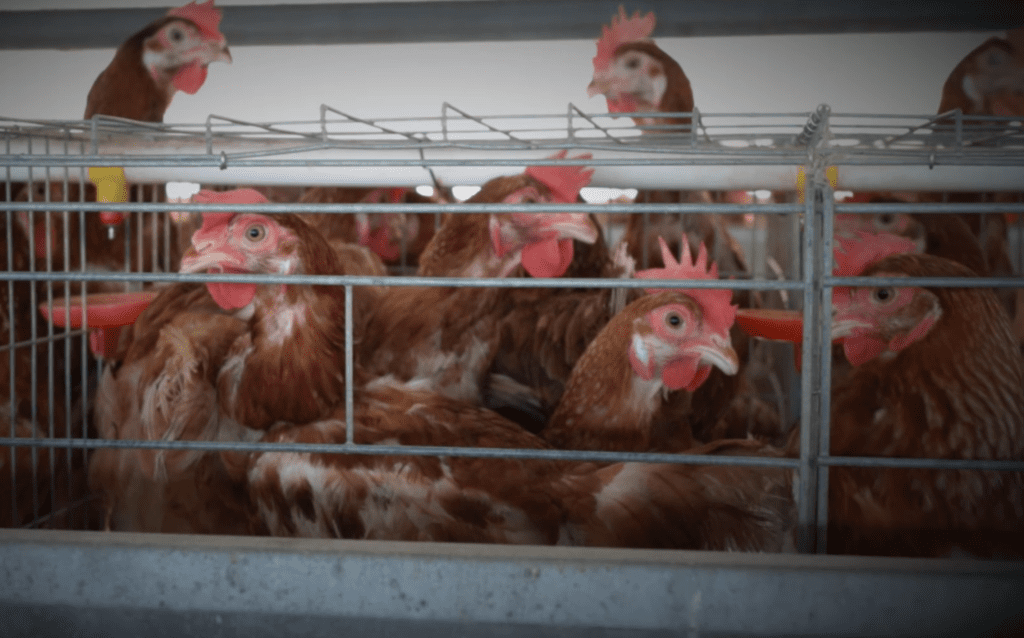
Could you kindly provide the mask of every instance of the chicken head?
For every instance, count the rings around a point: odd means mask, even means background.
[[[293,232],[268,216],[256,214],[216,213],[203,213],[203,226],[192,236],[192,247],[182,258],[180,271],[184,273],[269,273],[290,274],[299,271],[298,243]],[[213,299],[224,309],[243,308],[253,301],[258,284],[211,282],[206,285]],[[193,202],[208,203],[262,203],[268,200],[250,188],[220,193],[202,190],[193,197]]]
[[[647,329],[634,333],[630,347],[630,362],[635,372],[643,378],[650,379],[654,374],[652,354],[674,350],[680,354],[667,360],[661,368],[662,383],[671,390],[683,388],[694,392],[707,378],[713,365],[730,375],[737,373],[739,364],[738,357],[731,345],[729,332],[735,320],[737,307],[731,304],[732,290],[699,288],[672,291],[685,295],[686,302],[659,309],[644,316]],[[692,259],[689,244],[684,237],[682,259],[677,262],[664,240],[659,236],[664,268],[650,269],[637,272],[635,277],[643,279],[718,279],[718,271],[716,263],[709,267],[706,247],[701,243],[696,261]],[[656,294],[671,290],[647,288],[647,293]]]
[[[685,389],[693,393],[707,379],[713,365],[729,375],[736,374],[739,366],[738,356],[732,347],[727,330],[724,334],[714,328],[713,323],[706,322],[699,304],[689,297],[675,293],[663,292],[645,300],[649,303],[659,304],[634,321],[629,348],[629,358],[632,369],[642,380],[649,381],[659,376],[663,385],[670,390]]]
[[[604,26],[602,37],[597,44],[598,53],[593,59],[594,73],[588,88],[588,96],[605,95],[609,113],[638,112],[693,112],[693,100],[691,87],[680,65],[649,39],[656,23],[653,12],[641,17],[639,11],[629,18],[621,6],[619,15],[612,18],[611,26]],[[638,124],[651,124],[652,120],[640,119]],[[687,117],[678,123],[689,123]]]
[[[856,367],[880,356],[889,358],[926,335],[943,313],[937,295],[925,289],[912,287],[881,286],[877,287],[835,287],[833,297],[832,340],[841,340],[846,358]],[[874,235],[858,232],[852,237],[837,236],[837,244],[834,254],[836,262],[835,274],[842,276],[860,276],[868,273],[870,266],[890,256],[914,251],[914,243],[909,239],[888,234]],[[875,271],[874,276],[904,276],[897,272]]]
[[[218,30],[222,12],[213,6],[213,0],[203,3],[192,2],[187,5],[169,11],[167,21],[152,35],[145,40],[143,47],[143,64],[156,82],[163,87],[169,79],[169,91],[180,90],[193,95],[202,87],[207,75],[207,67],[211,62],[222,61],[230,63],[232,59],[224,35]]]

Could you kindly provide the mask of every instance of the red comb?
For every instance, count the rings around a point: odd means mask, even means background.
[[[655,27],[656,18],[654,13],[650,12],[642,18],[638,9],[632,17],[628,17],[623,6],[619,5],[619,15],[612,17],[610,26],[602,26],[602,36],[597,42],[597,54],[593,59],[594,70],[604,70],[608,68],[618,47],[625,43],[649,38]]]
[[[203,189],[192,196],[191,201],[195,203],[238,204],[268,203],[268,199],[262,193],[250,188],[243,188],[218,192]]]
[[[837,235],[833,238],[836,243],[833,253],[835,260],[834,276],[858,276],[871,264],[891,255],[917,252],[917,246],[912,239],[891,234],[874,234],[861,231],[854,231],[852,237]]]
[[[242,188],[229,191],[217,192],[204,189],[193,195],[191,199],[193,203],[239,204],[268,203],[268,199],[256,190],[248,188]],[[236,213],[230,212],[202,212],[203,226],[193,234],[193,243],[198,239],[202,239],[212,233],[219,233]]]
[[[531,166],[526,169],[525,173],[548,187],[556,201],[566,203],[572,203],[576,202],[579,190],[590,182],[593,171],[582,166]],[[563,150],[547,159],[564,159],[568,152]],[[571,159],[588,160],[592,158],[592,154],[586,153]]]
[[[222,11],[214,6],[214,0],[209,0],[203,3],[197,3],[193,1],[186,5],[169,10],[167,15],[185,19],[194,23],[206,39],[218,41],[226,39],[224,35],[219,31],[219,24],[222,18]]]
[[[706,247],[701,243],[696,261],[692,260],[689,244],[684,233],[682,238],[683,258],[677,262],[663,239],[659,237],[663,260],[665,267],[638,271],[635,276],[641,279],[677,279],[681,280],[694,279],[718,279],[717,263],[707,267],[708,257]],[[678,289],[699,303],[703,309],[706,322],[716,331],[726,333],[735,321],[737,306],[731,304],[732,291],[727,289],[703,289]],[[668,289],[653,289],[649,288],[645,291],[652,294]]]

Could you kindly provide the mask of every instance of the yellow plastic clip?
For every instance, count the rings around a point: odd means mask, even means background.
[[[799,165],[798,169],[796,183],[796,189],[799,203],[805,203],[805,198],[806,176],[805,168]],[[836,191],[838,180],[838,166],[830,166],[826,168],[825,175],[832,189]]]
[[[123,168],[117,167],[89,167],[89,180],[97,187],[97,202],[123,203],[128,201],[127,184]]]
[[[102,203],[122,203],[128,201],[128,190],[124,170],[119,167],[90,167],[88,172],[90,181],[95,185],[97,192],[96,201]],[[100,213],[100,220],[109,226],[108,235],[112,240],[114,231],[113,226],[122,223],[125,214],[118,212],[104,211]]]
[[[838,175],[838,166],[830,166],[826,168],[826,177],[833,191],[837,189]]]

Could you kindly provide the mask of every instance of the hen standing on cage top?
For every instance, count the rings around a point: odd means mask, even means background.
[[[990,289],[882,286],[834,289],[832,338],[842,340],[845,356],[855,367],[832,388],[831,449],[832,455],[1024,460],[1024,365],[1011,332],[1008,317]],[[1024,474],[1017,472],[860,468],[833,468],[830,483],[828,549],[835,553],[942,556],[959,549],[980,556],[1024,556]],[[836,253],[840,276],[974,277],[974,273],[959,264],[931,255],[897,254],[906,248],[904,239],[883,235],[839,240],[841,247]]]
[[[980,144],[999,144],[999,138],[1008,134],[1019,138],[1019,128],[1011,128],[996,122],[971,121],[970,116],[1024,117],[1024,28],[1008,30],[1006,39],[993,37],[987,40],[964,57],[951,72],[943,86],[938,113],[959,109],[967,116],[966,122],[985,127],[980,135],[991,140],[982,140]],[[991,276],[1001,277],[1014,276],[1014,264],[1010,257],[1007,221],[1002,214],[963,214],[962,218],[979,238],[985,257],[986,269]],[[1024,349],[1024,290],[1000,289],[997,294],[1015,318],[1015,331]],[[1022,201],[1020,193],[957,193],[946,196],[952,202],[993,202],[1014,203]],[[944,130],[949,130],[951,120],[943,119],[940,124]],[[933,195],[928,200],[939,199]]]
[[[694,111],[694,99],[689,81],[679,64],[658,47],[650,38],[655,25],[655,16],[652,11],[642,18],[638,12],[630,18],[620,5],[619,16],[613,16],[610,26],[603,27],[602,37],[597,43],[597,55],[593,58],[594,74],[587,95],[605,94],[609,113],[638,112],[652,114],[648,116],[631,116],[635,123],[644,129],[642,134],[651,135],[687,132],[691,123],[691,117],[657,117],[653,114],[673,112],[689,113]],[[680,254],[675,238],[687,233],[694,254],[702,241],[707,247],[714,262],[727,272],[746,271],[746,261],[737,243],[731,237],[719,216],[701,214],[687,215],[681,220],[678,214],[651,215],[646,233],[640,215],[630,215],[624,240],[640,268],[648,267],[643,258],[645,252],[652,256],[658,253],[657,237],[667,238],[674,254]],[[637,203],[711,203],[715,198],[707,192],[641,191],[636,198]]]
[[[218,29],[222,12],[213,6],[213,0],[199,4],[195,2],[170,10],[166,16],[152,23],[128,39],[118,48],[112,61],[97,77],[88,95],[84,118],[89,119],[98,114],[149,122],[161,122],[174,94],[179,90],[193,95],[202,87],[207,75],[207,66],[214,61],[232,61],[225,37]]]
[[[222,12],[210,1],[199,4],[193,2],[169,11],[167,15],[145,27],[121,44],[108,66],[99,74],[89,92],[83,118],[90,119],[97,114],[147,122],[163,123],[165,112],[176,92],[196,93],[206,80],[208,64],[218,61],[232,62],[225,37],[218,29]],[[68,235],[72,240],[68,247],[69,263],[64,264],[63,235],[63,216],[45,215],[33,218],[37,258],[44,264],[48,253],[55,271],[79,267],[83,257],[78,238],[85,234],[87,266],[95,270],[121,270],[125,268],[126,241],[131,249],[129,255],[130,263],[140,263],[145,271],[159,270],[164,244],[158,240],[157,215],[141,214],[134,217],[145,227],[143,240],[135,246],[122,232],[110,237],[112,227],[101,221],[102,214],[86,213],[84,228],[80,229],[78,214],[69,214]],[[77,201],[80,196],[78,184],[72,184],[65,194],[59,184],[50,184],[50,201]],[[163,256],[176,269],[180,240],[173,236],[170,242],[172,254]],[[121,284],[89,283],[89,290],[113,292],[121,289]],[[163,190],[154,184],[152,193],[142,193],[142,200],[164,201]],[[96,201],[96,189],[90,183],[86,187],[86,201]],[[38,187],[32,196],[35,201],[44,201],[45,195]],[[114,213],[107,218],[113,223],[120,223],[124,214]],[[126,201],[138,200],[135,189],[129,188]],[[22,215],[20,220],[27,230],[30,216]],[[24,189],[19,199],[28,199],[28,190]],[[172,234],[180,229],[172,225]]]

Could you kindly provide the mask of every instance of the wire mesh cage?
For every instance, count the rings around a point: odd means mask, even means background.
[[[211,115],[204,124],[149,124],[103,117],[71,122],[2,120],[6,242],[2,306],[8,401],[0,420],[0,524],[25,530],[5,532],[4,559],[12,585],[5,604],[22,611],[15,627],[29,632],[56,608],[82,631],[178,633],[185,611],[194,628],[285,632],[316,631],[339,614],[366,631],[489,632],[506,622],[512,634],[594,629],[715,635],[843,633],[851,635],[921,632],[974,631],[997,625],[1022,603],[1020,563],[805,556],[828,552],[830,478],[833,467],[965,470],[1007,477],[1024,472],[1024,462],[1009,456],[937,459],[832,455],[830,434],[833,357],[829,305],[838,287],[907,285],[994,288],[1019,309],[1024,267],[1024,204],[1017,194],[1024,179],[1024,134],[1017,119],[947,113],[922,117],[832,113],[824,104],[808,114],[686,114],[696,125],[643,127],[569,106],[564,114],[477,116],[446,103],[439,117],[365,119],[322,105],[318,120],[258,123]],[[747,358],[751,400],[774,413],[775,432],[754,432],[749,414],[741,437],[765,436],[789,454],[757,455],[400,444],[392,440],[360,442],[354,415],[358,290],[434,287],[508,290],[640,291],[651,280],[599,277],[445,277],[416,275],[419,230],[408,232],[410,219],[435,232],[444,219],[458,215],[536,212],[536,203],[462,203],[442,197],[454,187],[475,185],[534,166],[572,166],[587,152],[591,187],[640,190],[635,201],[544,204],[543,211],[593,213],[602,223],[604,242],[613,247],[640,218],[637,269],[659,265],[654,234],[685,233],[691,220],[712,218],[739,260],[722,266],[714,280],[655,280],[659,289],[727,289],[746,306],[789,311],[802,318],[796,346],[751,339]],[[218,452],[501,459],[773,468],[790,472],[793,510],[787,554],[746,555],[641,549],[581,549],[223,537],[122,535],[90,484],[90,465],[99,449],[159,454]],[[118,342],[131,320],[111,327],[92,325],[108,292],[137,294],[138,315],[169,283],[321,284],[344,290],[343,441],[279,443],[231,437],[103,437],[93,421],[99,383],[115,367]],[[342,217],[395,215],[405,225],[385,275],[178,273],[203,212],[324,214]],[[1008,264],[988,278],[845,277],[832,274],[836,214],[886,220],[907,214],[977,217],[984,249],[1000,243]],[[184,182],[214,189],[253,185],[270,200],[259,204],[190,203],[171,195],[167,182]],[[120,167],[130,189],[121,203],[105,201],[95,167]],[[837,202],[837,191],[913,192],[869,202]],[[305,197],[315,188],[362,189],[347,201]],[[914,600],[904,612],[876,605],[879,591]],[[431,186],[435,197],[409,201],[383,191]],[[107,613],[82,611],[94,606],[132,611],[112,626]],[[212,593],[201,605],[181,582]],[[104,226],[89,220],[112,213],[124,218]],[[838,590],[848,597],[845,606],[827,602]],[[246,527],[233,524],[220,533],[243,534]],[[145,531],[197,531],[160,525]],[[78,310],[71,299],[87,291]],[[461,590],[491,592],[484,599]]]

